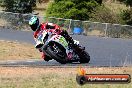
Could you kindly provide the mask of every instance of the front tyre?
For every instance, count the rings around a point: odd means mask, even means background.
[[[65,50],[63,46],[57,43],[53,42],[52,43],[51,42],[47,48],[48,53],[50,54],[52,58],[53,58],[58,62],[62,64],[66,64],[67,60],[66,62],[66,55]]]
[[[52,60],[52,58],[50,58],[50,57],[46,55],[45,59],[44,60],[48,62],[50,60]]]

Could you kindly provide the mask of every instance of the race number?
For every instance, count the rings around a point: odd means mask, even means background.
[[[61,36],[59,39],[60,44],[61,42],[66,48],[68,45],[68,44],[64,37]]]

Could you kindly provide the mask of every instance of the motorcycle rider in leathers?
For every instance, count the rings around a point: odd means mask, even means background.
[[[58,24],[48,23],[49,22],[39,24],[39,18],[36,16],[35,16],[31,17],[31,19],[29,20],[29,24],[31,28],[34,32],[33,36],[36,41],[38,36],[38,35],[40,31],[45,30],[49,29],[48,30],[48,31],[54,34],[61,35],[65,38],[68,43],[69,49],[71,49],[73,47],[74,43],[73,39],[71,39],[73,38],[69,36],[66,30],[63,30],[59,27],[61,26],[56,25]],[[42,59],[46,60],[46,58],[48,58],[45,54],[44,52],[43,52],[39,49],[40,52],[42,52]],[[68,59],[71,59],[70,53]]]

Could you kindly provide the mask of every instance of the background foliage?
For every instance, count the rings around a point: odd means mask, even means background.
[[[93,8],[95,8],[101,4],[102,2],[100,3],[96,2],[100,0],[95,1],[97,0],[82,0],[84,1],[80,0],[55,0],[55,2],[54,2],[48,7],[46,15],[48,16],[52,16],[64,18],[67,18],[79,20],[88,20],[90,17],[91,12],[95,9]]]
[[[122,20],[123,20],[125,24],[132,25],[132,10],[130,9],[126,10],[124,10],[121,14]]]
[[[97,7],[99,8],[94,8],[96,9],[92,12],[91,16],[90,21],[97,21],[95,22],[99,21],[97,22],[108,23],[120,23],[120,17],[118,16],[112,11],[108,8],[103,5],[101,6]]]
[[[3,0],[3,7],[5,7],[5,11],[11,12],[24,13],[31,13],[33,11],[33,7],[37,6],[36,5],[36,0]]]
[[[129,5],[129,9],[125,10],[121,12],[121,17],[124,23],[125,24],[132,25],[132,0],[120,0],[118,1],[125,3],[128,7]]]
[[[124,3],[128,6],[132,7],[132,0],[117,0]]]

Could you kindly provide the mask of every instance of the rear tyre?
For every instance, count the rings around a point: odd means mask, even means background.
[[[83,63],[89,63],[90,59],[90,58],[89,54],[85,51],[81,51],[83,52],[79,55],[80,61],[78,62]]]

